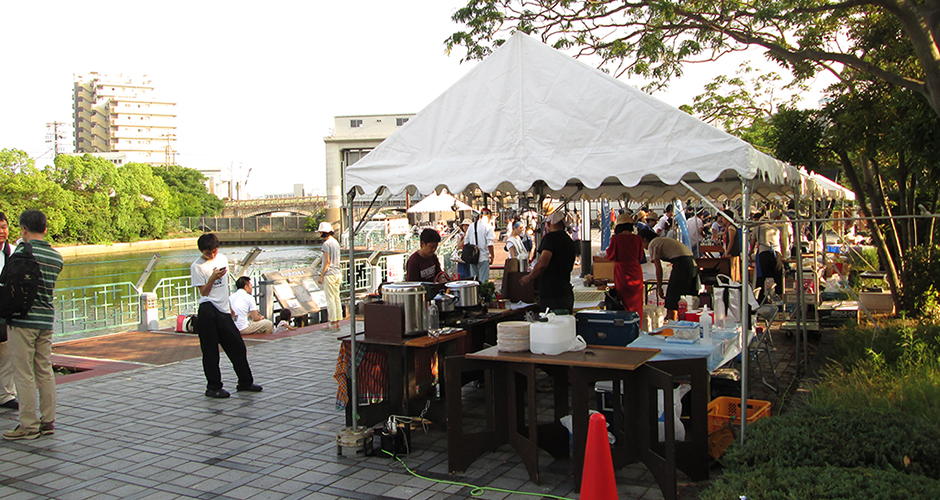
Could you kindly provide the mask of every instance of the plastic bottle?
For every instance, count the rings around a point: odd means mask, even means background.
[[[686,315],[689,307],[686,296],[681,296],[681,297],[678,303],[678,320],[682,321],[686,320]]]
[[[710,340],[712,335],[712,319],[711,312],[706,305],[701,312],[700,317],[700,330],[701,332],[700,337],[706,340]]]
[[[430,330],[436,330],[440,329],[440,323],[439,310],[435,303],[431,301],[428,307],[428,314],[429,320],[428,324]]]
[[[714,312],[714,326],[717,328],[725,328],[726,313],[726,309],[724,303],[723,298],[721,294],[716,294],[714,302],[715,311]]]

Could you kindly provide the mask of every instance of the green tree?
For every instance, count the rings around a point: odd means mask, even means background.
[[[665,85],[671,77],[681,76],[683,62],[716,60],[723,55],[753,47],[764,47],[766,56],[791,72],[797,81],[807,81],[820,72],[832,72],[845,81],[860,75],[923,95],[936,115],[940,113],[940,3],[936,0],[858,0],[838,1],[816,0],[766,0],[755,2],[699,0],[639,0],[631,2],[616,0],[471,0],[452,17],[468,29],[452,34],[445,42],[448,52],[460,45],[467,50],[466,59],[480,59],[504,42],[507,35],[519,31],[535,35],[556,48],[573,50],[576,55],[599,60],[599,66],[616,76],[637,75],[653,79],[652,89]],[[890,38],[894,43],[877,43]]]
[[[70,205],[62,208],[68,212],[61,237],[67,241],[93,244],[110,242],[116,240],[111,214],[111,198],[115,192],[115,181],[117,177],[117,167],[107,160],[87,154],[81,157],[62,155],[57,156],[49,177],[70,194]]]
[[[118,169],[115,185],[115,193],[111,200],[112,223],[120,241],[134,241],[140,239],[152,239],[166,237],[170,198],[170,191],[161,178],[154,174],[151,166],[138,163],[130,163]]]
[[[71,194],[55,183],[45,171],[36,168],[33,160],[24,151],[12,149],[2,149],[0,153],[0,210],[6,214],[11,228],[11,238],[16,239],[19,234],[18,217],[26,209],[37,209],[43,211],[48,219],[48,230],[47,237],[52,241],[69,241],[64,231],[66,227],[71,205]]]
[[[170,166],[152,167],[154,175],[160,177],[169,188],[171,195],[169,209],[170,217],[174,219],[181,217],[215,216],[221,213],[224,203],[217,197],[209,193],[205,185],[206,177],[199,171],[177,165],[168,165]]]

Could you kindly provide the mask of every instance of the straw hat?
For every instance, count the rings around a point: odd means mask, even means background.
[[[468,226],[472,224],[471,220],[468,218],[464,218],[460,224],[461,226],[466,225]]]
[[[624,213],[617,216],[616,220],[615,225],[628,224],[634,224],[634,219],[628,213]]]
[[[566,212],[560,209],[555,211],[548,216],[548,222],[554,225],[560,222],[564,222],[567,227]]]
[[[320,232],[333,232],[334,230],[330,222],[322,221],[324,222],[320,222],[317,231]]]

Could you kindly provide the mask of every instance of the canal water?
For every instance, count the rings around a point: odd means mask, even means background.
[[[56,285],[57,289],[124,282],[136,283],[154,255],[158,253],[161,257],[154,272],[143,286],[144,290],[149,291],[163,278],[190,275],[190,265],[200,254],[196,248],[184,250],[174,250],[155,252],[117,253],[69,258],[65,260],[65,265]],[[310,266],[320,254],[319,246],[278,245],[262,247],[262,251],[249,269],[256,270],[272,270]],[[234,268],[255,246],[220,247],[220,252],[225,254]]]

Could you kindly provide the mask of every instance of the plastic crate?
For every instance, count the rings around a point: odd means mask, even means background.
[[[708,433],[711,434],[728,424],[729,422],[733,424],[740,421],[741,415],[740,407],[741,399],[732,397],[718,397],[711,401],[708,406]],[[771,416],[771,402],[754,399],[748,399],[747,402],[748,425],[759,419]]]

